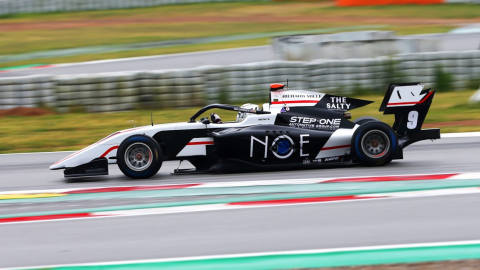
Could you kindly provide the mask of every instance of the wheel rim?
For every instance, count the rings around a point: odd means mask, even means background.
[[[131,169],[135,171],[142,171],[149,167],[152,163],[153,157],[152,152],[149,146],[143,143],[138,142],[130,145],[127,149],[125,153],[125,162],[127,166]]]
[[[390,141],[387,135],[383,131],[377,130],[371,130],[366,133],[363,137],[361,143],[362,148],[364,153],[368,156],[372,158],[381,158],[387,154],[390,147]]]

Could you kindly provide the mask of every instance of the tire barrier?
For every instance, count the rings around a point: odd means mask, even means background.
[[[217,2],[248,1],[249,0],[0,0],[0,16],[4,15],[24,13],[36,13],[59,12],[84,11],[89,10],[97,10],[120,9],[136,8],[156,6],[178,4],[196,3]]]
[[[439,81],[449,80],[448,90],[459,90],[475,87],[472,83],[480,81],[480,51],[467,51],[463,52],[443,52],[408,54],[401,54],[391,58],[381,57],[368,59],[318,60],[309,62],[275,61],[223,66],[204,66],[192,69],[126,72],[88,75],[75,75],[53,76],[40,75],[23,77],[0,78],[0,109],[8,109],[16,107],[36,107],[41,106],[54,108],[60,112],[80,110],[90,112],[105,112],[138,109],[196,107],[211,103],[237,103],[267,100],[270,83],[280,82],[284,83],[288,80],[289,88],[293,90],[305,89],[336,94],[348,94],[352,92],[370,91],[384,91],[386,86],[394,82],[420,82],[429,87],[438,88]]]

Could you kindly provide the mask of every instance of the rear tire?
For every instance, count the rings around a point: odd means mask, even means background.
[[[353,135],[351,144],[352,146],[352,154],[356,161],[368,166],[381,166],[390,163],[394,157],[398,147],[398,139],[396,134],[390,126],[380,121],[370,121],[359,126]]]
[[[163,155],[160,147],[157,142],[150,137],[143,135],[134,135],[124,140],[120,145],[117,152],[117,163],[120,170],[128,177],[135,179],[142,179],[149,178],[158,172],[163,162]]]

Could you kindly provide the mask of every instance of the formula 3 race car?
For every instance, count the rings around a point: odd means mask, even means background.
[[[390,85],[380,107],[384,114],[394,114],[395,121],[392,127],[374,118],[364,117],[351,121],[348,111],[373,103],[370,101],[307,91],[290,91],[282,84],[271,84],[269,103],[264,103],[262,109],[252,103],[239,106],[220,104],[212,104],[201,109],[186,122],[138,127],[116,132],[50,166],[51,170],[64,169],[65,177],[108,175],[108,164],[116,163],[125,176],[136,179],[148,178],[156,174],[165,160],[188,160],[195,168],[195,172],[225,172],[264,169],[277,169],[311,167],[325,164],[353,162],[369,166],[379,166],[387,164],[394,159],[403,159],[403,148],[417,141],[440,138],[440,129],[420,129],[423,123],[436,92],[416,83]],[[197,121],[199,116],[211,109],[229,110],[237,112],[237,121],[222,123],[217,114],[212,114],[210,119],[205,117]]]

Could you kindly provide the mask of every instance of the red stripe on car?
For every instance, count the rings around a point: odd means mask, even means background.
[[[212,141],[205,141],[201,142],[190,142],[186,145],[214,145],[214,142]]]
[[[110,148],[104,153],[100,156],[102,158],[109,154],[110,152],[114,150],[119,148],[119,146],[114,146]]]
[[[330,150],[342,148],[347,148],[352,146],[350,145],[338,145],[340,146],[325,147],[321,149],[321,151]]]

